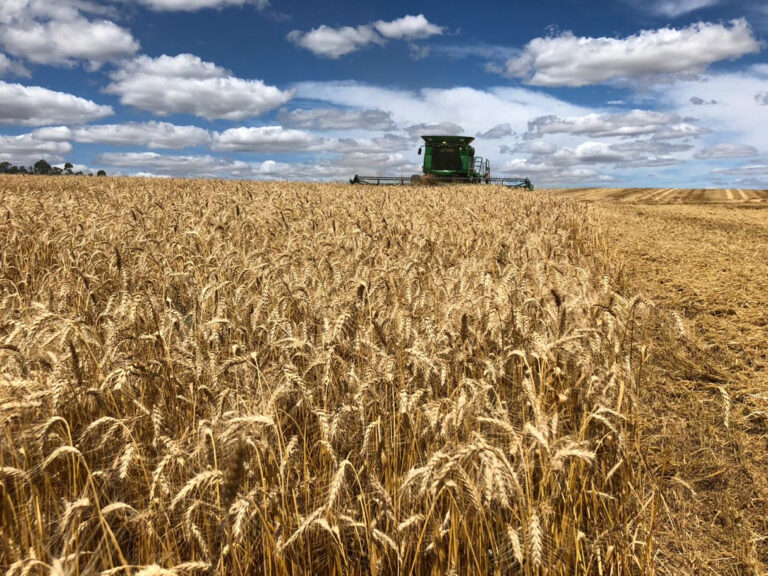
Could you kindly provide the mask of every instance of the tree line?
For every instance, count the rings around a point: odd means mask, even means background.
[[[0,174],[23,174],[46,175],[85,175],[82,171],[73,172],[73,166],[70,162],[65,163],[63,168],[52,166],[44,159],[40,159],[34,165],[27,167],[22,165],[18,166],[14,165],[7,161],[0,163]],[[108,174],[103,170],[99,170],[95,176],[105,176]],[[89,172],[87,176],[93,176]]]

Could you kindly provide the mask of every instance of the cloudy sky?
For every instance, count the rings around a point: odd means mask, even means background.
[[[113,174],[274,179],[346,180],[355,173],[405,175],[419,172],[419,134],[452,133],[476,136],[477,153],[490,159],[494,176],[529,176],[538,186],[768,187],[768,6],[764,0],[542,0],[532,3],[479,0],[468,4],[437,1],[372,3],[347,1],[265,0],[0,0],[0,160],[30,165],[40,158]]]

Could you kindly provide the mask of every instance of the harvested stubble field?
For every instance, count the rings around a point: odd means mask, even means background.
[[[695,571],[704,566],[720,573],[758,571],[766,549],[755,524],[719,512],[710,523],[700,497],[707,490],[688,476],[681,437],[707,432],[708,419],[690,413],[691,431],[677,423],[670,378],[712,378],[703,392],[692,379],[690,394],[720,408],[709,451],[741,467],[730,436],[748,422],[759,429],[764,420],[740,410],[724,369],[692,335],[691,319],[674,316],[640,295],[643,285],[619,257],[611,213],[547,195],[489,187],[372,188],[313,184],[124,179],[3,177],[0,204],[0,562],[9,574],[444,574],[612,574]],[[732,473],[707,475],[712,498],[729,494],[716,486]],[[751,540],[734,543],[749,528]]]
[[[637,407],[644,447],[651,469],[664,470],[664,503],[657,527],[657,564],[665,573],[726,574],[768,574],[768,190],[643,190],[583,189],[552,191],[553,196],[591,201],[594,215],[600,220],[605,239],[614,247],[616,259],[625,262],[624,277],[629,289],[655,302],[657,312],[673,314],[681,336],[665,350],[656,345],[658,353],[650,353],[644,385],[638,389]]]

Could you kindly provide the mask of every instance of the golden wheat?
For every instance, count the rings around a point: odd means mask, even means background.
[[[641,366],[632,354],[645,302],[615,291],[615,271],[589,208],[540,195],[487,186],[375,188],[311,184],[123,179],[7,178],[2,179],[0,313],[0,563],[14,573],[82,573],[373,574],[642,573],[652,542],[643,510],[646,488],[636,476],[633,404]]]

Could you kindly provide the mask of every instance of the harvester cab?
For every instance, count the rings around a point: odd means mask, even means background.
[[[424,147],[423,174],[431,174],[439,178],[455,178],[478,181],[490,178],[490,163],[481,157],[475,157],[475,149],[470,145],[474,138],[465,136],[437,136],[421,136],[425,143]],[[418,148],[420,154],[422,148]]]
[[[355,175],[350,184],[398,185],[425,183],[460,183],[505,185],[533,190],[533,186],[528,178],[491,178],[490,162],[486,159],[475,155],[475,149],[471,144],[475,137],[465,136],[437,135],[423,135],[424,145],[417,150],[419,155],[423,154],[422,175],[404,176],[365,176]]]

